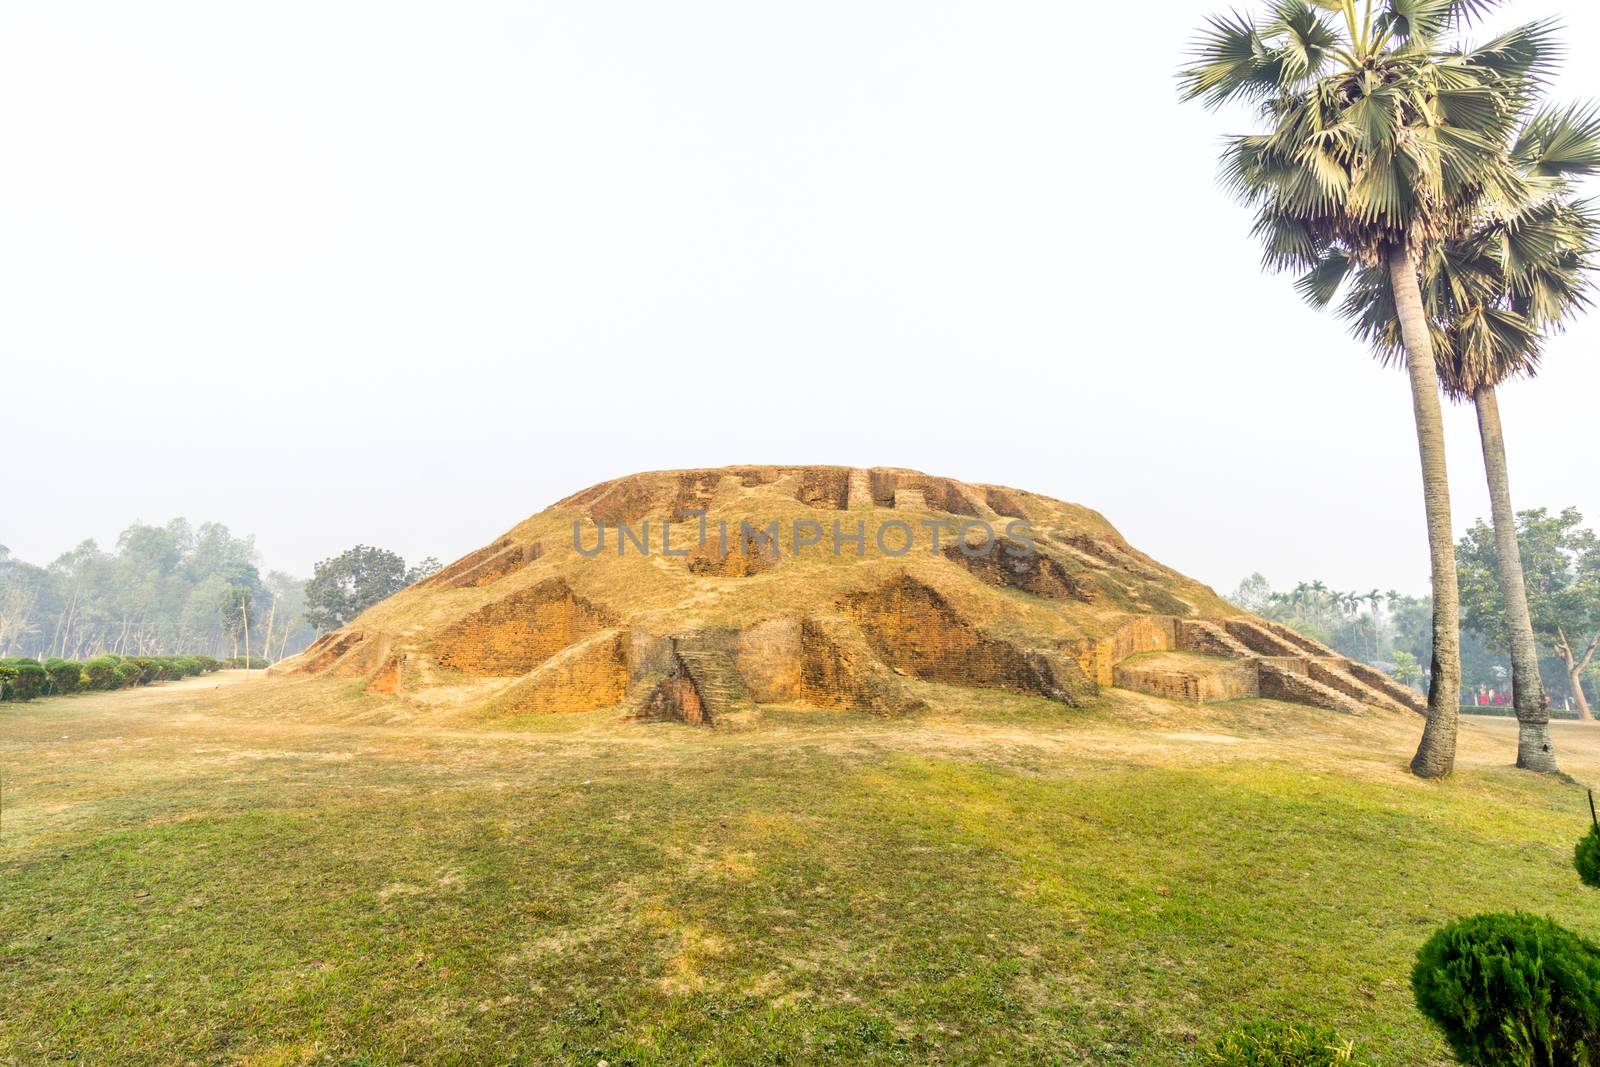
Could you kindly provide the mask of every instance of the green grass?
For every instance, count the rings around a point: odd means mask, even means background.
[[[1199,714],[1157,702],[1070,719],[1045,702],[952,695],[949,711],[898,723],[820,712],[769,710],[758,729],[736,734],[617,724],[609,714],[562,717],[557,732],[491,733],[264,720],[240,695],[175,693],[134,704],[115,695],[41,702],[0,718],[6,806],[0,868],[0,1063],[475,1063],[943,1063],[1188,1064],[1197,1042],[1250,1015],[1282,1014],[1340,1028],[1373,1064],[1447,1063],[1443,1046],[1412,1006],[1407,978],[1416,947],[1447,917],[1523,905],[1586,932],[1600,931],[1600,896],[1579,887],[1569,856],[1588,816],[1574,787],[1486,766],[1441,785],[1409,780],[1386,732],[1344,770],[1249,731],[1251,720],[1322,722],[1311,713],[1261,703],[1234,704],[1200,725],[1245,737],[1245,745],[1141,749],[1161,717]]]

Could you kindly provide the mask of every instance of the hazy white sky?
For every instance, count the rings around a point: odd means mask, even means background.
[[[895,465],[1032,489],[1101,509],[1141,549],[1219,588],[1258,568],[1280,584],[1317,576],[1337,586],[1424,588],[1427,565],[1414,438],[1404,377],[1378,367],[1336,320],[1300,306],[1287,278],[1262,276],[1246,215],[1214,185],[1217,138],[1247,121],[1177,104],[1172,73],[1208,5],[1178,0],[1144,6],[1134,27],[1126,5],[1048,2],[510,2],[0,3],[0,415],[8,490],[0,498],[0,543],[40,563],[89,535],[108,543],[131,520],[212,519],[257,536],[266,566],[298,572],[358,541],[449,560],[577,488],[634,470],[765,462]],[[1600,413],[1600,315],[1556,342],[1543,379],[1504,392],[1517,505],[1577,505],[1600,523],[1594,432]],[[1598,5],[1529,0],[1508,5],[1511,16],[1563,15],[1574,59],[1558,88],[1566,96],[1600,96]],[[1449,424],[1457,526],[1488,512],[1472,419],[1458,409]]]

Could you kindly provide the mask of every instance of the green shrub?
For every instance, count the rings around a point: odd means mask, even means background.
[[[69,694],[77,691],[83,671],[83,663],[52,658],[46,661],[45,668],[50,680],[51,692],[58,694]]]
[[[1590,1067],[1600,1063],[1600,948],[1547,919],[1519,912],[1487,914],[1454,921],[1436,932],[1419,952],[1411,983],[1420,1010],[1441,1027],[1457,1058],[1466,1064],[1538,1067]]]
[[[1350,1044],[1344,1041],[1332,1030],[1270,1020],[1258,1020],[1235,1028],[1222,1035],[1197,1061],[1202,1067],[1357,1067]]]
[[[114,688],[131,688],[140,684],[143,678],[144,668],[135,662],[128,661],[119,663],[114,667],[112,672],[115,679]]]
[[[221,669],[221,663],[216,658],[206,655],[201,655],[193,657],[201,662],[203,673],[213,673]]]
[[[234,656],[224,661],[222,665],[229,669],[264,669],[271,665],[269,661],[261,657],[254,656],[247,658],[243,656]]]
[[[89,660],[84,666],[80,684],[82,688],[93,690],[107,690],[117,687],[116,672],[119,663],[115,657],[103,656]]]
[[[41,664],[31,659],[12,659],[0,662],[0,684],[4,690],[3,699],[14,701],[28,701],[47,692],[49,685],[49,676]]]
[[[152,660],[146,657],[126,657],[121,665],[131,666],[138,669],[138,674],[133,680],[132,685],[144,685],[154,680],[158,669]]]
[[[1583,883],[1592,887],[1600,888],[1600,830],[1592,826],[1579,841],[1575,847],[1574,863]]]

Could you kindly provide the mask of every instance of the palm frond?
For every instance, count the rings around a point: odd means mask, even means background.
[[[1281,68],[1252,21],[1242,16],[1212,16],[1189,52],[1194,62],[1179,73],[1180,91],[1183,100],[1200,99],[1208,106],[1215,107],[1239,97],[1258,98],[1275,90],[1280,84]]]
[[[1291,80],[1299,80],[1319,74],[1331,52],[1340,45],[1339,31],[1321,16],[1315,7],[1303,0],[1280,0],[1274,6],[1274,18],[1266,29],[1266,36],[1276,41],[1276,52],[1281,58],[1283,74]]]
[[[1564,47],[1558,36],[1559,24],[1556,19],[1542,19],[1515,27],[1481,46],[1460,53],[1465,64],[1489,70],[1502,79],[1542,82],[1558,67],[1564,56]]]
[[[1532,174],[1542,177],[1562,177],[1600,173],[1600,109],[1591,102],[1558,110],[1542,110],[1527,122],[1512,149],[1512,156]]]
[[[1296,281],[1295,288],[1310,305],[1319,309],[1330,305],[1356,265],[1347,253],[1335,250],[1324,254],[1313,267]]]

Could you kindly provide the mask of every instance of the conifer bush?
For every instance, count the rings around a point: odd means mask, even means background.
[[[1519,912],[1486,914],[1454,921],[1436,932],[1421,948],[1411,981],[1419,1009],[1440,1027],[1457,1058],[1463,1063],[1485,1067],[1600,1067],[1600,947],[1547,919]]]
[[[1574,864],[1582,882],[1588,886],[1600,888],[1600,818],[1596,814],[1593,794],[1590,790],[1589,801],[1591,813],[1591,827],[1578,842],[1575,847]]]

